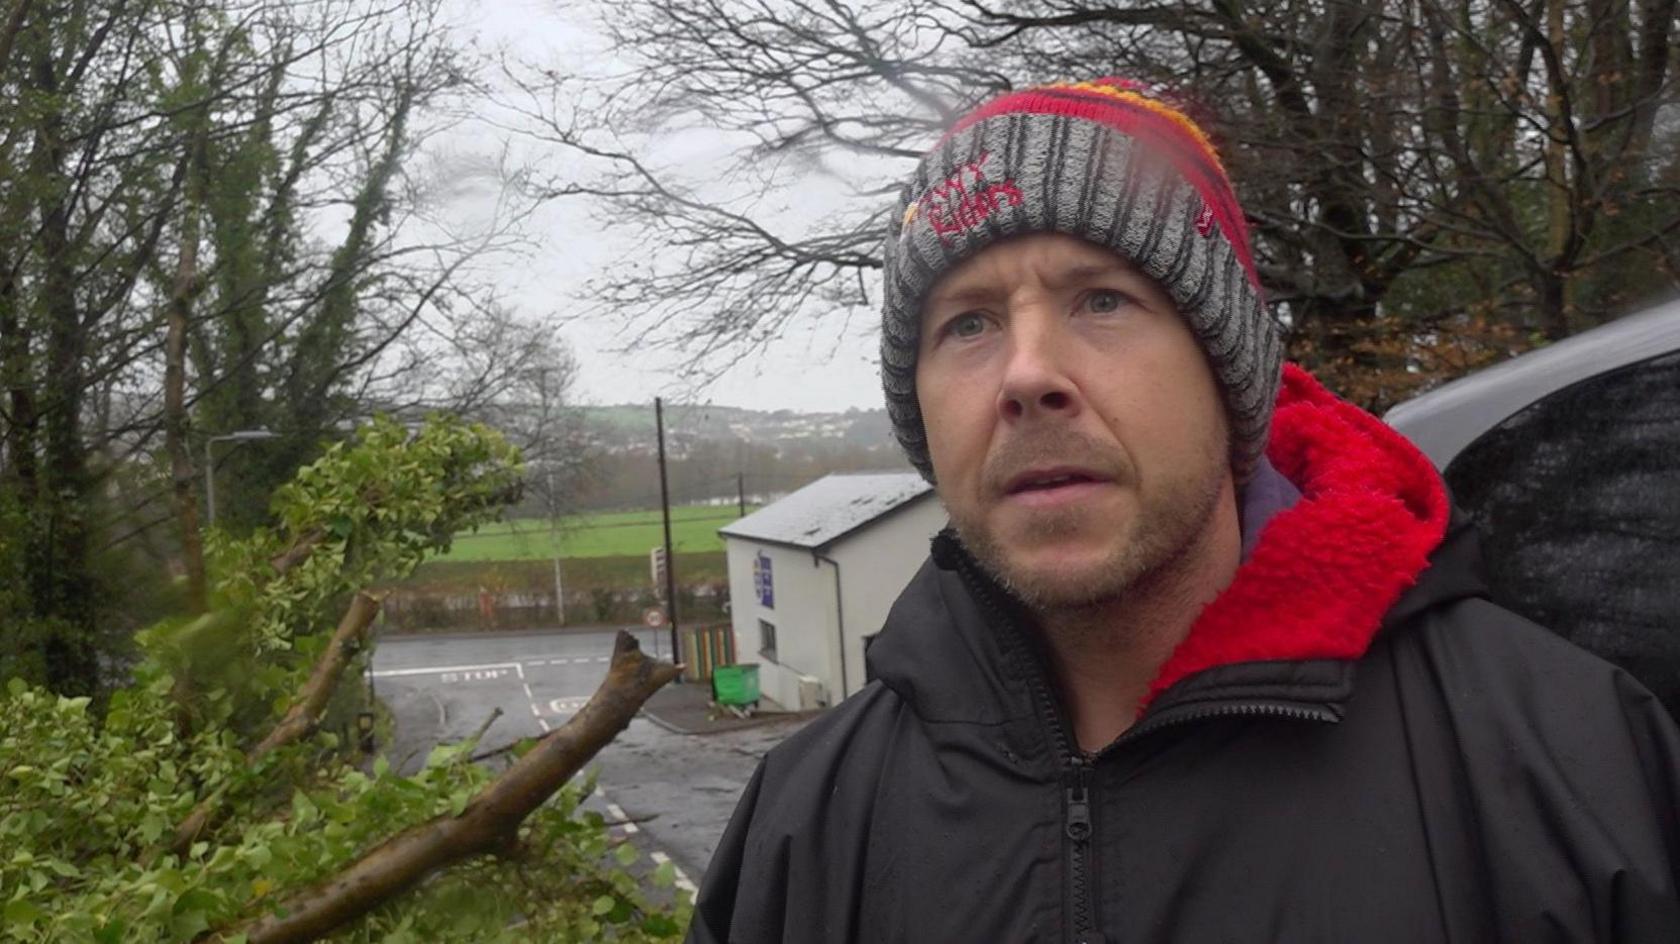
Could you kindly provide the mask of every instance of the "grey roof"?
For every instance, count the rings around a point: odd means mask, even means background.
[[[877,519],[932,492],[932,487],[915,472],[900,473],[830,474],[720,529],[721,535],[818,550]]]
[[[1383,419],[1413,441],[1440,468],[1445,468],[1457,454],[1488,431],[1533,402],[1577,382],[1615,368],[1680,348],[1680,299],[1638,314],[1628,316],[1469,375],[1391,408]]]

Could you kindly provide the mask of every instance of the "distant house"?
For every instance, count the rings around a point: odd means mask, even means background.
[[[929,540],[947,521],[931,486],[914,473],[831,474],[723,528],[728,564],[732,616],[738,662],[758,662],[761,693],[784,707],[802,709],[832,705],[865,685],[864,652],[867,641],[881,628],[890,606],[928,554]]]

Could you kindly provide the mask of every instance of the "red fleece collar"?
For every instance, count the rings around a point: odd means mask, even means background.
[[[1356,659],[1364,654],[1389,609],[1420,574],[1445,533],[1450,507],[1439,474],[1416,447],[1374,416],[1334,396],[1301,367],[1286,365],[1268,446],[1268,459],[1303,493],[1300,501],[1274,517],[1261,532],[1260,541],[1224,593],[1207,606],[1155,678],[1143,707],[1179,680],[1211,667],[1242,662],[1318,659]]]

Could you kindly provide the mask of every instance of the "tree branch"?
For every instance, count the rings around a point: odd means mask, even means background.
[[[484,854],[509,854],[517,848],[519,827],[527,816],[551,796],[627,726],[646,699],[679,675],[678,667],[644,655],[632,634],[619,632],[607,676],[586,705],[563,726],[538,741],[531,750],[480,791],[459,815],[443,814],[384,841],[330,879],[294,893],[265,908],[266,913],[213,933],[209,940],[223,941],[240,934],[251,944],[284,944],[312,941],[345,926],[412,888],[434,871]]]

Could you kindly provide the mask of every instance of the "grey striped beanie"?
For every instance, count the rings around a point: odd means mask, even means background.
[[[922,301],[942,275],[986,247],[1010,236],[1039,232],[1064,232],[1115,251],[1163,286],[1204,347],[1224,395],[1231,430],[1232,468],[1239,484],[1246,482],[1264,453],[1281,372],[1281,339],[1266,311],[1243,216],[1218,156],[1206,134],[1166,92],[1140,83],[1112,78],[1035,88],[998,97],[963,117],[922,160],[901,195],[886,242],[881,368],[887,407],[897,438],[912,464],[930,482],[933,476],[915,383]]]

